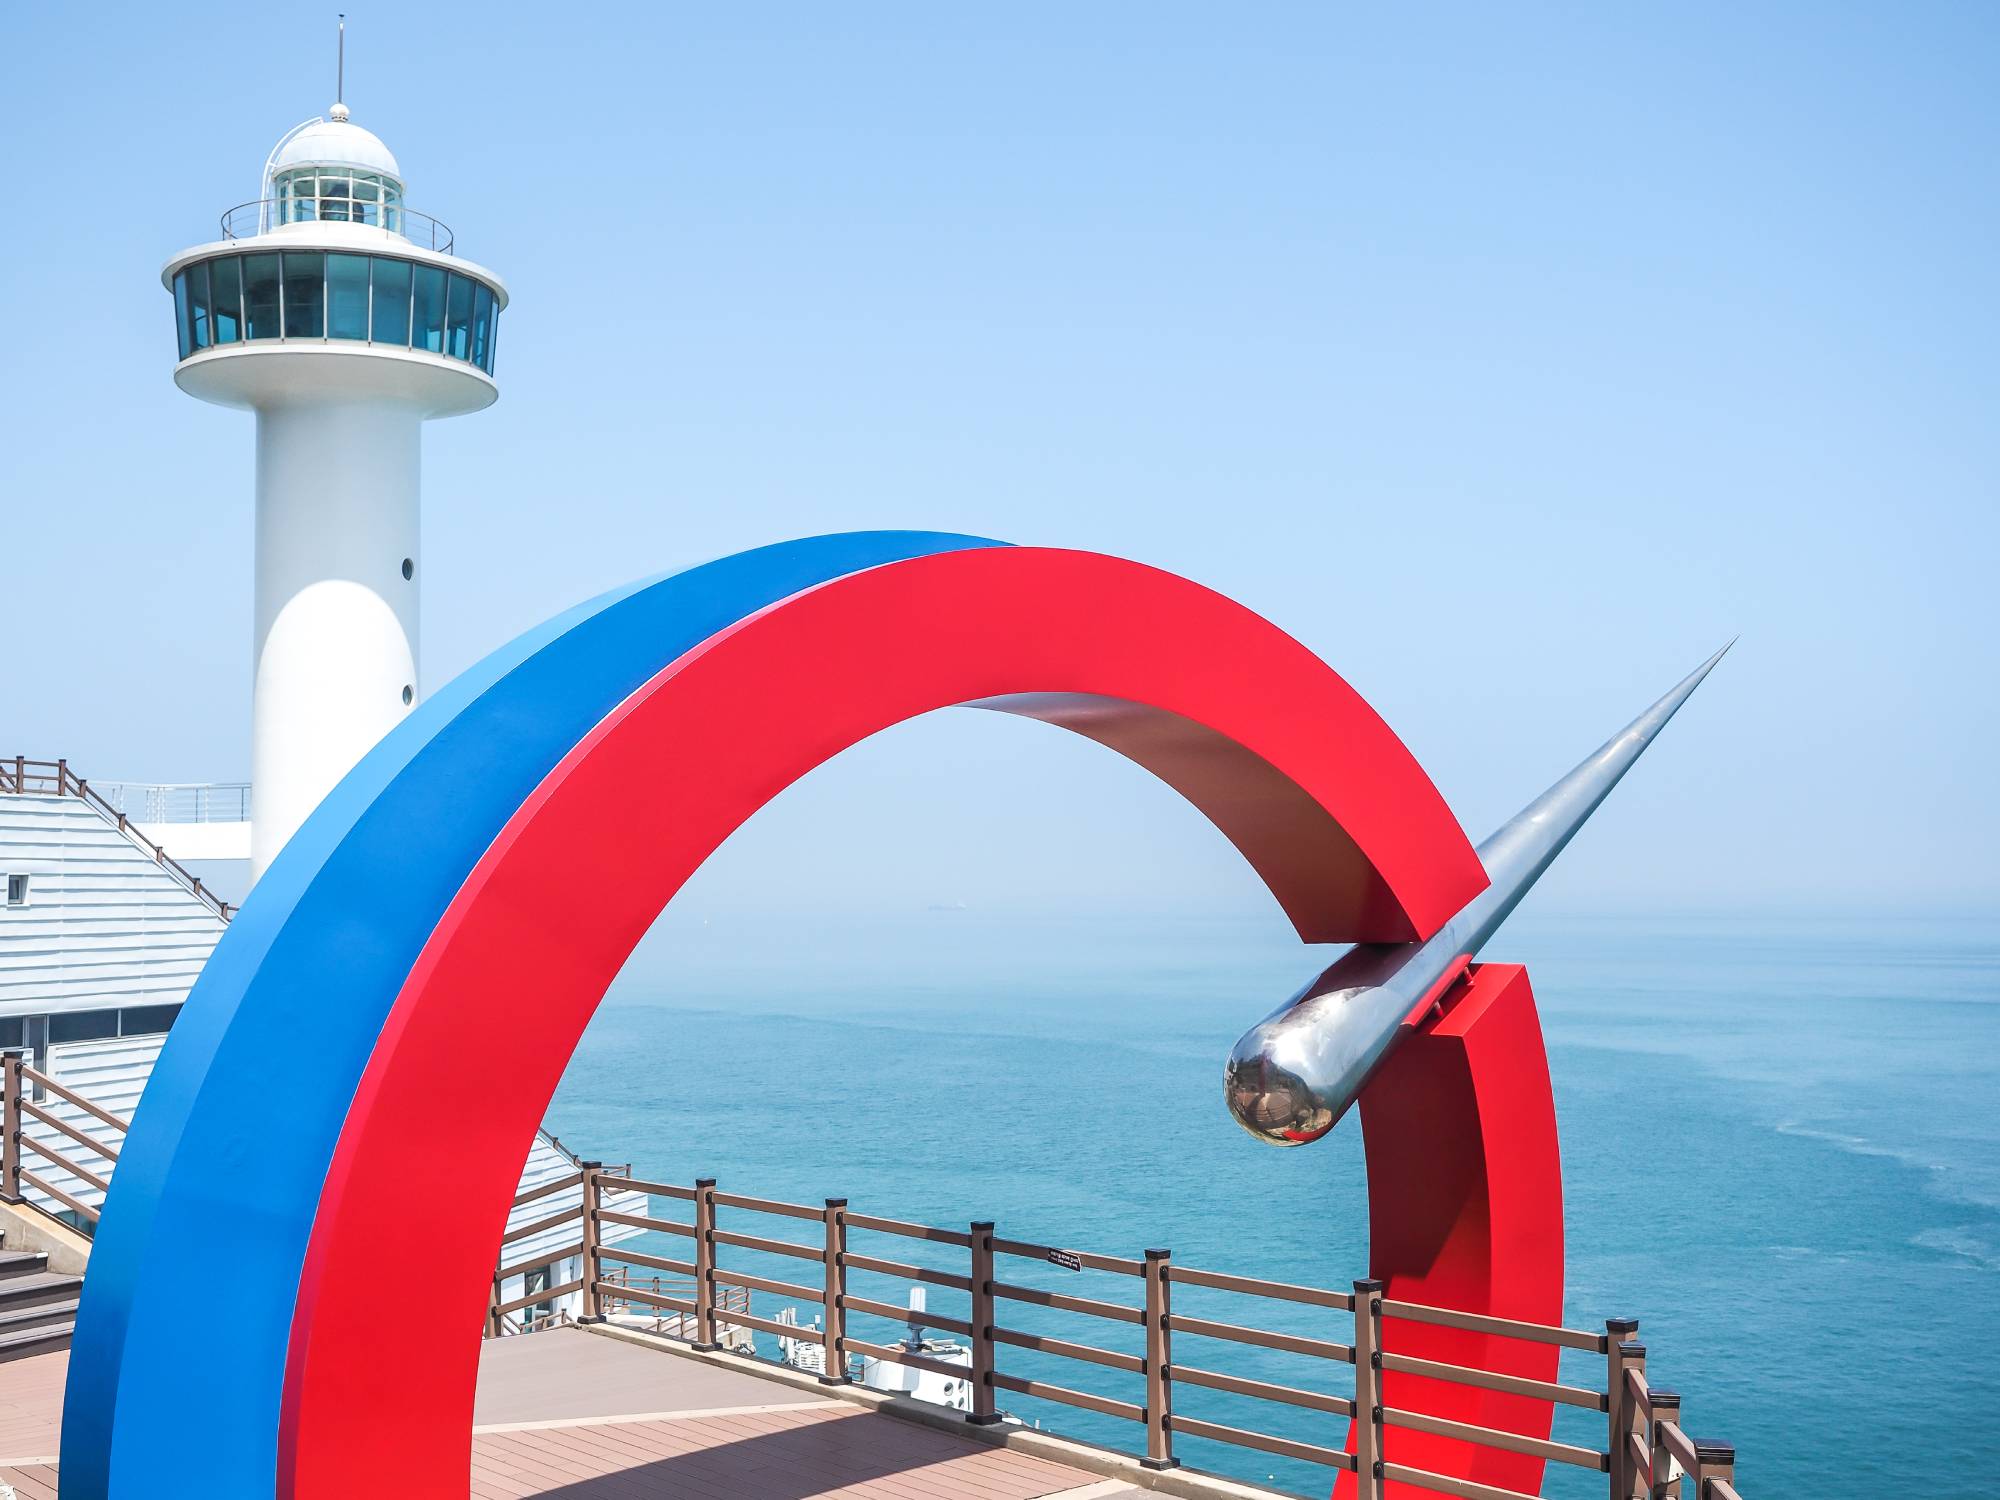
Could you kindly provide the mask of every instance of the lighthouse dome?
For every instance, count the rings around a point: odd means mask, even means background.
[[[336,104],[331,118],[310,123],[284,140],[271,158],[271,170],[274,175],[302,165],[343,167],[402,181],[402,172],[392,152],[374,133],[350,121],[345,106]]]

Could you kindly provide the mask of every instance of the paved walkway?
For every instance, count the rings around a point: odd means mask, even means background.
[[[798,1500],[837,1496],[844,1500],[1109,1500],[1143,1493],[1052,1462],[876,1413],[744,1371],[723,1369],[575,1329],[485,1343],[475,1419],[471,1500]],[[56,1500],[58,1432],[67,1354],[56,1353],[0,1364],[0,1483],[11,1484],[21,1500]]]

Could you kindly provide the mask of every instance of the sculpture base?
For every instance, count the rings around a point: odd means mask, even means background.
[[[1564,1286],[1563,1204],[1555,1113],[1541,1028],[1525,968],[1476,964],[1392,1055],[1361,1097],[1371,1220],[1370,1275],[1386,1282],[1385,1298],[1548,1324],[1560,1323]],[[1546,1439],[1553,1415],[1550,1402],[1391,1372],[1382,1379],[1383,1405]],[[1543,1380],[1557,1378],[1557,1347],[1388,1318],[1380,1331],[1384,1351]],[[1387,1462],[1531,1494],[1539,1493],[1545,1461],[1389,1425],[1382,1432],[1382,1456]],[[1382,1491],[1391,1500],[1428,1500],[1435,1492],[1390,1481]],[[1334,1489],[1335,1500],[1354,1500],[1356,1477],[1342,1473]]]

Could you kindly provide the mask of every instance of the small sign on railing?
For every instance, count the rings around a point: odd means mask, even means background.
[[[1061,1249],[1049,1249],[1047,1256],[1048,1263],[1074,1271],[1080,1271],[1084,1268],[1077,1253]]]

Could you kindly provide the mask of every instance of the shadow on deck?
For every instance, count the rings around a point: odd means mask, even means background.
[[[654,1496],[709,1500],[802,1500],[839,1494],[846,1500],[1085,1500],[1140,1494],[1138,1489],[1045,1459],[881,1414],[755,1373],[684,1358],[574,1328],[493,1341],[483,1345],[469,1494],[475,1500],[628,1500]],[[11,1484],[21,1500],[56,1500],[61,1397],[68,1355],[56,1352],[0,1365],[0,1483]],[[166,1486],[169,1493],[200,1493],[200,1475]],[[393,1494],[392,1479],[372,1476]]]

